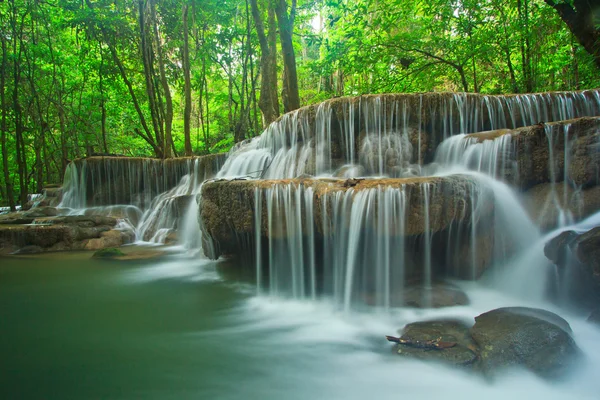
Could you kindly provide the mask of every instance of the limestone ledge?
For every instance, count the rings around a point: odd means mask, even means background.
[[[480,142],[496,139],[505,135],[511,135],[513,154],[510,155],[515,164],[501,172],[501,177],[522,190],[526,190],[536,185],[544,183],[568,181],[571,186],[588,188],[598,184],[600,167],[600,117],[584,117],[576,119],[545,123],[514,129],[505,129],[475,133],[466,136],[466,138],[475,138]],[[565,158],[565,144],[568,150]],[[549,137],[552,141],[552,146],[549,145]],[[565,162],[567,174],[565,177]]]
[[[311,190],[313,220],[317,235],[326,235],[333,230],[322,228],[332,225],[334,199],[342,196],[354,202],[358,193],[369,190],[380,191],[400,188],[406,195],[405,217],[400,225],[398,219],[390,221],[390,234],[406,236],[424,234],[426,225],[426,216],[428,211],[430,234],[447,229],[453,223],[469,222],[474,202],[478,202],[480,218],[492,217],[493,213],[493,203],[490,192],[468,176],[454,175],[453,176],[397,179],[335,179],[303,178],[280,180],[222,180],[205,182],[202,191],[200,204],[199,222],[203,228],[205,244],[204,248],[206,255],[212,258],[218,258],[220,254],[238,254],[240,250],[256,232],[255,220],[257,207],[257,193],[261,196],[260,234],[265,237],[280,238],[289,235],[286,224],[287,218],[282,207],[272,207],[270,219],[278,223],[269,224],[268,198],[273,190],[283,189],[294,208],[298,199],[302,199],[299,204],[302,221],[306,221],[307,198],[306,193]],[[379,195],[373,198],[374,216],[364,223],[375,223],[377,219]],[[350,207],[344,207],[346,221],[350,221]],[[310,224],[303,223],[303,234],[309,234]],[[425,187],[427,187],[429,208],[425,208]]]
[[[6,223],[0,224],[0,255],[16,253],[21,254],[71,250],[97,250],[102,248],[119,246],[126,243],[132,239],[126,233],[114,228],[117,222],[115,218],[96,216],[61,216],[57,217],[48,217],[36,218],[31,221],[21,221],[22,223]]]

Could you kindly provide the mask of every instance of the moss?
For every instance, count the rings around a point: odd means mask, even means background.
[[[96,251],[93,255],[92,258],[112,258],[125,256],[125,255],[120,249],[116,248],[107,248]]]

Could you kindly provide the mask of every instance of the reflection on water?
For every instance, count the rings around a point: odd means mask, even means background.
[[[393,333],[407,323],[418,320],[450,316],[470,321],[480,313],[500,306],[533,305],[474,284],[465,286],[473,305],[447,309],[345,312],[326,301],[291,301],[253,295],[253,287],[232,271],[231,265],[173,254],[159,261],[142,261],[126,264],[88,259],[89,253],[29,258],[7,258],[0,261],[0,399],[362,399],[375,396],[380,399],[433,399],[437,398],[458,399],[597,399],[600,388],[597,372],[600,368],[600,330],[578,317],[557,311],[570,322],[577,342],[587,355],[572,378],[566,382],[548,383],[524,371],[511,371],[494,382],[488,382],[460,370],[398,358],[392,355],[383,335]]]

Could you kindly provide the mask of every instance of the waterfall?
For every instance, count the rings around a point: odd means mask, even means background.
[[[433,160],[434,150],[445,140],[454,140],[450,146],[469,148],[469,163],[487,163],[487,168],[493,168],[494,160],[480,158],[487,150],[471,148],[460,141],[460,137],[472,142],[479,140],[483,147],[498,146],[497,153],[510,151],[510,138],[503,136],[496,142],[488,143],[480,138],[465,135],[486,131],[524,127],[544,122],[560,121],[579,117],[600,115],[600,96],[597,90],[590,91],[502,96],[488,96],[460,93],[434,93],[414,95],[371,95],[352,98],[338,98],[290,112],[268,126],[260,136],[234,147],[224,167],[219,173],[219,177],[244,177],[268,179],[294,178],[302,175],[354,177],[368,175],[400,177],[419,175],[420,166]]]
[[[597,120],[581,121],[570,119],[600,114],[600,91],[500,96],[442,93],[407,95],[370,95],[351,98],[338,98],[287,113],[266,128],[262,135],[237,144],[227,155],[167,160],[142,159],[92,158],[71,163],[65,175],[65,186],[61,209],[76,213],[112,213],[135,231],[137,240],[158,243],[176,240],[187,249],[202,248],[210,258],[239,251],[254,262],[257,292],[300,299],[330,298],[344,311],[365,303],[387,309],[407,304],[407,289],[417,285],[424,289],[421,304],[432,305],[431,288],[444,279],[478,279],[486,272],[514,274],[504,267],[516,259],[541,236],[520,202],[516,189],[527,190],[540,184],[551,184],[550,197],[538,211],[559,209],[559,224],[566,224],[576,218],[566,206],[583,187],[596,184],[586,169],[576,177],[571,169],[575,155],[589,157],[595,164],[592,145],[573,134],[580,126],[597,124]],[[211,201],[211,214],[227,208],[232,215],[219,216],[217,233],[203,215],[203,203]],[[206,196],[204,189],[218,184],[229,185],[232,191],[223,194],[224,204]],[[228,234],[233,243],[219,243],[219,232]],[[236,214],[236,207],[246,209],[248,214]],[[535,150],[535,156],[528,156],[523,149]]]
[[[74,161],[68,165],[65,175],[63,199],[58,207],[65,214],[103,215],[118,218],[122,229],[130,230],[135,235],[135,240],[159,244],[174,240],[173,233],[180,231],[177,241],[186,246],[199,243],[199,239],[190,239],[192,231],[198,236],[196,197],[199,193],[203,182],[214,175],[221,168],[224,156],[207,156],[164,160],[144,158],[94,157]],[[183,227],[189,228],[182,236]]]
[[[254,189],[254,221],[256,273],[259,293],[268,288],[271,294],[302,299],[323,296],[330,297],[342,308],[348,310],[356,304],[365,302],[385,308],[401,305],[406,284],[420,278],[427,289],[440,277],[451,276],[471,279],[480,275],[476,261],[487,249],[479,243],[478,231],[485,232],[487,225],[494,225],[494,234],[489,239],[489,257],[496,262],[506,262],[517,248],[527,247],[537,236],[537,231],[508,187],[498,182],[491,184],[485,175],[467,172],[471,178],[453,174],[431,181],[425,179],[417,182],[386,185],[342,191],[333,188],[316,190],[309,182],[277,183],[272,186]],[[456,209],[446,221],[447,197],[454,197],[461,206]],[[515,224],[519,224],[522,235],[514,235]],[[444,259],[448,251],[453,257]],[[423,299],[425,305],[431,300]],[[315,213],[314,205],[320,209]]]

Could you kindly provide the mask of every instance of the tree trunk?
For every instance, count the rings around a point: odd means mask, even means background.
[[[295,12],[295,0],[293,0],[290,14],[288,14],[288,6],[286,0],[276,0],[275,12],[277,16],[280,40],[283,56],[284,63],[283,84],[282,97],[284,105],[284,111],[287,112],[300,108],[300,104],[298,84],[295,55],[293,47],[293,42],[292,37]]]
[[[256,29],[261,51],[260,64],[261,86],[260,88],[259,105],[263,118],[263,127],[265,127],[279,117],[279,108],[276,89],[273,92],[273,85],[276,88],[276,65],[272,65],[277,59],[271,55],[272,49],[269,40],[265,33],[265,29],[260,10],[256,0],[250,0],[252,15]],[[276,37],[270,33],[275,31],[274,26],[269,25],[269,36]],[[268,15],[274,17],[274,13],[271,7],[269,7]]]
[[[146,30],[145,11],[145,0],[139,0],[138,3],[139,19],[138,19],[140,35],[140,50],[142,57],[146,89],[151,117],[154,130],[154,135],[157,145],[161,150],[161,156],[162,158],[166,157],[167,151],[161,129],[160,117],[155,89],[152,64],[152,47],[148,42],[148,35]]]
[[[183,32],[183,61],[184,83],[184,140],[185,156],[192,156],[191,135],[191,110],[192,106],[191,85],[189,50],[188,14],[189,6],[186,1],[183,6],[182,14]]]
[[[582,46],[592,56],[597,67],[600,68],[600,30],[596,24],[600,15],[600,0],[579,0],[558,2],[551,0],[545,0],[546,3],[554,8]]]
[[[171,157],[171,150],[173,145],[172,134],[173,108],[172,98],[169,85],[167,80],[162,49],[162,45],[158,29],[158,23],[156,13],[156,0],[151,0],[151,7],[150,11],[153,24],[159,70],[160,77],[160,81],[163,91],[165,97],[166,109],[164,120],[164,152],[166,158]]]
[[[6,136],[8,127],[7,124],[7,114],[6,95],[5,91],[7,67],[7,52],[6,39],[3,34],[0,38],[2,50],[2,60],[0,70],[0,101],[1,113],[2,113],[0,121],[0,139],[2,158],[3,175],[6,189],[6,195],[11,212],[16,210],[13,187],[9,169],[8,159],[7,138]]]
[[[105,101],[104,89],[103,78],[103,73],[104,57],[101,53],[101,62],[98,73],[99,77],[100,106],[101,110],[101,131],[103,150],[105,154],[109,153],[107,142],[106,123],[107,115]]]

